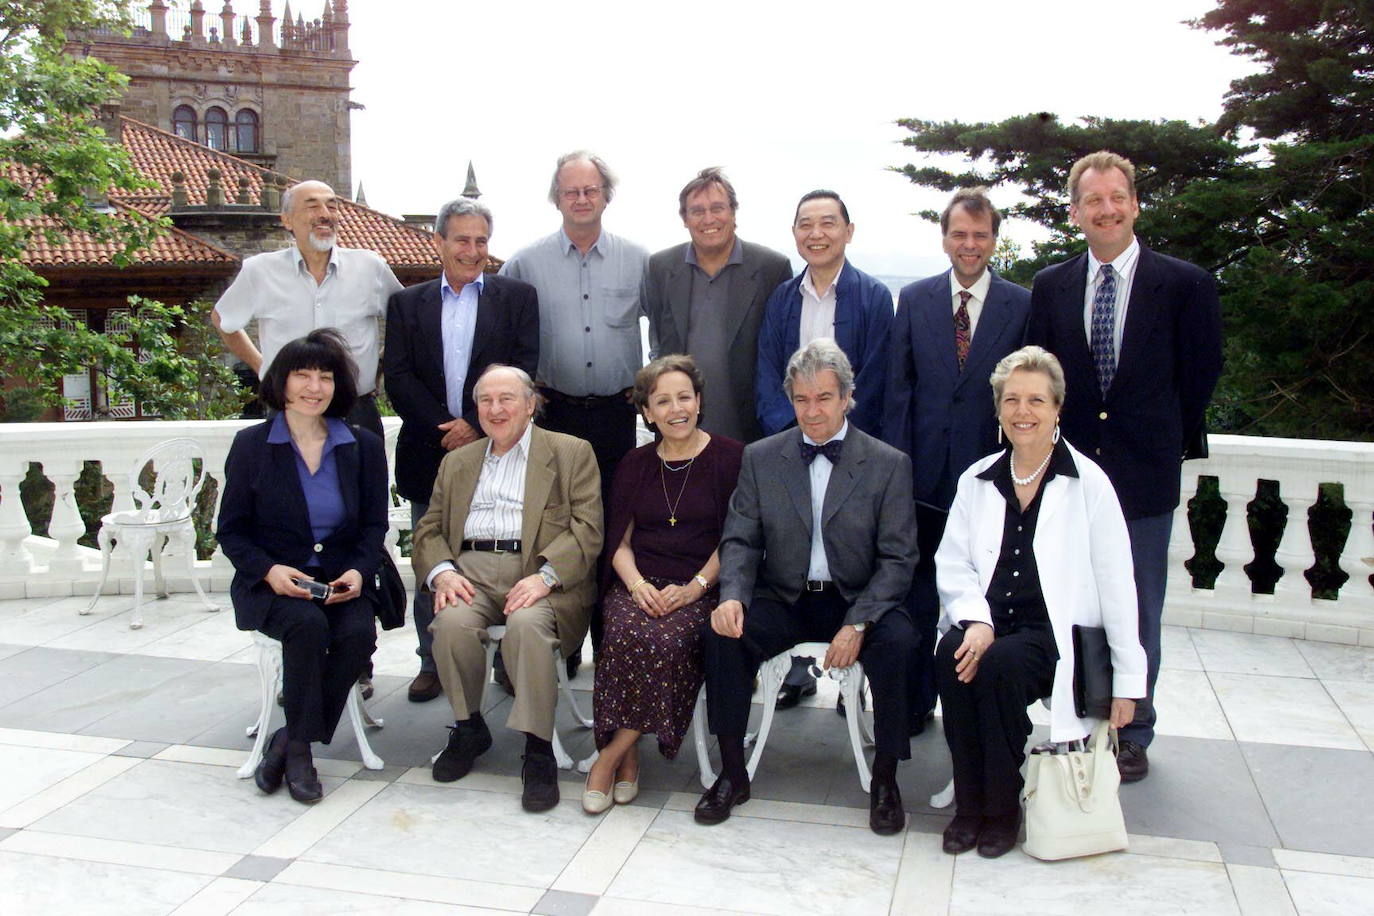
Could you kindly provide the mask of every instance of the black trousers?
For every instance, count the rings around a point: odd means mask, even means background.
[[[330,606],[304,599],[276,596],[259,631],[283,644],[283,698],[288,735],[290,739],[330,743],[351,689],[364,665],[368,663],[375,648],[376,638],[373,603],[365,597]]]
[[[909,600],[910,614],[917,637],[917,648],[913,653],[911,678],[913,727],[918,731],[924,727],[926,716],[934,710],[937,698],[935,671],[935,657],[939,604],[935,573],[935,554],[942,539],[949,513],[918,502],[915,507],[919,556]]]
[[[708,717],[711,732],[716,735],[743,736],[747,730],[754,679],[761,663],[803,641],[829,642],[842,625],[849,607],[833,588],[821,593],[804,592],[794,606],[764,597],[756,597],[745,613],[743,638],[722,637],[708,627],[704,638]],[[902,760],[910,757],[909,726],[910,719],[909,690],[910,656],[915,646],[915,634],[910,620],[902,610],[892,610],[866,628],[858,659],[872,688],[876,750]]]
[[[549,430],[573,435],[590,442],[597,460],[601,479],[603,520],[609,517],[609,503],[612,479],[617,466],[626,453],[635,447],[636,412],[632,403],[617,395],[592,402],[563,400],[556,392],[544,388],[545,401],[538,425]],[[597,600],[591,608],[590,629],[594,649],[599,651],[603,629],[601,602]]]
[[[1018,812],[1023,779],[1019,771],[1025,758],[1025,746],[1032,727],[1026,707],[1050,693],[1058,657],[1053,635],[1050,630],[1026,627],[996,638],[981,659],[974,680],[967,684],[957,681],[954,654],[964,640],[964,630],[953,627],[940,642],[936,654],[936,676],[942,708],[944,733],[951,754],[957,813],[962,816],[986,817],[1005,816]]]

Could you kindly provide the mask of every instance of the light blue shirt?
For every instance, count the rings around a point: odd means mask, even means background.
[[[829,581],[831,578],[823,542],[821,527],[825,496],[833,467],[829,459],[820,454],[809,465],[813,529],[811,541],[810,562],[807,578],[811,580]],[[839,432],[828,441],[844,440],[848,430],[848,422],[846,419]],[[822,445],[807,435],[803,434],[803,441],[812,445]]]
[[[446,388],[446,402],[450,415],[456,418],[462,416],[463,390],[472,355],[478,300],[484,285],[484,274],[479,273],[475,281],[466,284],[456,293],[450,285],[446,274],[441,273],[441,329],[444,359],[444,372]]]

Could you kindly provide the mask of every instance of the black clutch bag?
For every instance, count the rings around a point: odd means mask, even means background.
[[[373,587],[376,598],[376,616],[383,630],[395,629],[404,625],[407,602],[407,594],[404,582],[388,551],[384,547],[379,565],[374,577]]]
[[[1101,627],[1088,627],[1073,624],[1072,635],[1074,654],[1073,696],[1075,713],[1080,718],[1091,717],[1107,720],[1110,716],[1113,682],[1113,673],[1110,650],[1105,629]]]

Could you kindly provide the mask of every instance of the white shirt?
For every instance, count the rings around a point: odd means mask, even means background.
[[[263,357],[259,375],[265,373],[282,346],[318,328],[331,327],[339,329],[359,370],[358,394],[368,394],[375,390],[379,351],[378,318],[384,316],[389,296],[403,288],[385,261],[373,250],[333,247],[323,283],[316,283],[297,245],[293,242],[288,248],[247,257],[233,282],[214,305],[223,331],[232,334],[257,319],[258,345]]]
[[[809,466],[813,529],[811,541],[810,560],[807,578],[811,580],[827,581],[831,579],[824,547],[821,528],[823,510],[826,491],[833,467],[830,461],[822,455],[817,455]],[[843,440],[847,434],[848,424],[847,419],[837,434],[827,441],[836,441]],[[822,445],[803,433],[803,441],[812,445]]]
[[[1133,281],[1134,269],[1137,263],[1140,250],[1138,239],[1133,237],[1131,244],[1110,263],[1116,276],[1116,290],[1114,316],[1113,350],[1119,362],[1128,302]],[[1092,316],[1094,300],[1101,277],[1102,263],[1089,251],[1084,313],[1085,331],[1088,341],[1092,341]]]
[[[441,273],[441,325],[446,393],[446,403],[451,417],[462,417],[462,394],[472,354],[478,301],[484,285],[484,274],[479,273],[475,280],[464,285],[460,291],[453,290],[445,273]]]
[[[966,289],[960,284],[952,269],[949,273],[952,301],[952,315],[957,314],[961,301],[960,292],[965,291],[970,292],[970,298],[967,304],[967,309],[970,321],[970,341],[976,332],[977,324],[990,287],[991,273],[985,268],[979,278],[971,286]]]
[[[846,265],[842,265],[840,270],[824,293],[818,294],[813,283],[810,267],[806,270],[800,282],[801,308],[799,331],[799,346],[805,346],[817,338],[834,338],[836,291],[839,279]]]

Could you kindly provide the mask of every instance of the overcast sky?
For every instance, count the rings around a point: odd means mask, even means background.
[[[606,227],[656,250],[687,239],[677,212],[677,191],[698,169],[724,165],[740,196],[740,236],[778,248],[799,263],[789,230],[796,199],[811,188],[830,187],[846,198],[856,230],[849,259],[869,273],[922,276],[943,268],[938,228],[910,214],[944,202],[885,168],[910,161],[895,118],[991,120],[1046,110],[1068,120],[1086,115],[1194,120],[1215,118],[1230,80],[1254,68],[1215,44],[1217,36],[1182,24],[1214,7],[1212,0],[1156,0],[1152,3],[1054,2],[896,3],[873,0],[703,3],[603,0],[581,3],[351,0],[354,100],[366,108],[353,114],[353,179],[363,182],[369,205],[392,214],[430,212],[462,190],[468,160],[473,160],[484,201],[495,211],[492,253],[505,256],[557,227],[557,214],[546,198],[553,162],[561,152],[584,147],[599,152],[620,175],[621,187],[606,214]],[[1012,236],[1024,240],[1034,232],[1012,226]],[[320,14],[307,0],[292,11]]]

